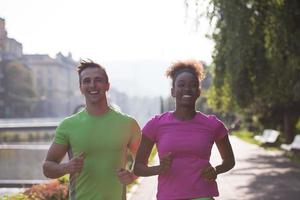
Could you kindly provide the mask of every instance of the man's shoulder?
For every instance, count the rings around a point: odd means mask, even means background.
[[[79,111],[79,112],[66,117],[61,121],[60,125],[70,125],[78,123],[78,122],[80,119],[80,118],[84,117],[84,111]]]
[[[123,112],[120,110],[113,108],[111,108],[112,111],[114,116],[117,118],[124,120],[133,121],[137,121],[132,116],[128,114]]]

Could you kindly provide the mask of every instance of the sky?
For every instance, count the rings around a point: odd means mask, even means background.
[[[127,81],[140,87],[139,92],[131,88],[131,93],[146,95],[165,95],[169,92],[168,85],[163,74],[167,64],[176,60],[191,59],[199,59],[211,64],[211,55],[213,48],[213,42],[204,36],[210,31],[208,20],[202,17],[197,30],[195,24],[195,13],[192,7],[187,11],[184,5],[184,0],[41,0],[0,0],[0,16],[6,20],[6,29],[9,37],[15,39],[23,44],[23,54],[48,54],[53,57],[60,51],[65,55],[71,52],[75,60],[89,58],[97,62],[107,64],[107,69],[110,73],[111,79],[118,83],[121,91],[129,91],[124,84],[126,77],[132,78]],[[143,67],[136,61],[148,61],[146,60],[162,63],[152,67],[157,69],[149,70],[143,75]],[[136,66],[127,67],[114,64],[120,61],[125,61]],[[148,88],[153,87],[153,81],[157,84],[154,88],[162,84],[161,90],[152,89],[150,93]],[[137,70],[141,72],[133,77],[133,70]],[[149,79],[152,84],[145,82],[143,76]],[[156,77],[152,81],[148,77]],[[204,3],[201,7],[205,8]]]

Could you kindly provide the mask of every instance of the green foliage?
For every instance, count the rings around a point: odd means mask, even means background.
[[[61,183],[59,184],[68,184],[69,182],[69,174],[67,174],[59,178],[58,177],[58,181]]]
[[[18,194],[10,196],[8,195],[6,195],[2,197],[0,197],[0,200],[31,200],[28,196],[22,193],[18,193]]]
[[[33,198],[40,199],[59,200],[66,200],[68,197],[68,185],[66,184],[62,184],[57,180],[52,180],[52,181],[46,184],[35,185],[30,188],[24,192],[30,199],[35,199]]]
[[[229,86],[227,82],[224,82],[224,86],[219,88],[214,85],[211,86],[207,92],[207,101],[208,105],[216,111],[223,113],[229,112],[231,109],[232,111],[235,106],[231,101],[230,94]]]
[[[214,73],[213,85],[208,92],[208,102],[216,111],[223,112],[231,112],[234,110],[246,116],[256,117],[258,122],[271,128],[277,128],[278,124],[280,129],[290,138],[294,131],[296,122],[300,115],[300,28],[299,24],[300,18],[300,0],[270,0],[266,1],[256,0],[210,0],[210,8],[207,14],[211,20],[215,22],[215,30],[211,36],[215,43],[215,48],[213,57]]]
[[[14,118],[26,117],[30,116],[31,112],[32,105],[35,98],[35,93],[33,87],[32,77],[30,69],[25,66],[21,61],[0,61],[0,66],[3,70],[4,75],[4,79],[3,83],[5,94],[3,98],[4,100],[4,105],[5,111],[1,117],[7,118],[11,118],[16,117]]]
[[[291,161],[295,162],[300,164],[300,154],[295,153],[291,152],[287,152],[286,155]]]
[[[263,144],[259,142],[254,139],[255,133],[253,132],[248,131],[244,129],[245,130],[234,131],[231,133],[235,136],[241,139],[246,142],[257,145],[259,145],[265,149],[265,150],[269,150],[271,151],[276,150],[280,150],[279,146],[271,146],[263,145]],[[300,155],[294,152],[285,152],[285,156],[291,160],[292,161],[298,163],[300,163]]]
[[[157,148],[155,144],[152,149],[151,153],[149,157],[149,162],[152,163],[154,162],[154,158],[157,153]]]
[[[300,132],[300,118],[299,118],[296,124],[296,129],[299,134]]]
[[[62,183],[58,180],[53,180],[46,184],[42,184],[34,185],[30,188],[26,189],[23,193],[19,193],[14,195],[9,196],[7,195],[0,199],[2,200],[67,200],[68,198],[68,184],[64,183]]]
[[[233,131],[232,134],[245,141],[249,143],[255,144],[259,145],[260,143],[254,139],[255,134],[252,132],[245,130],[241,130],[237,131]]]

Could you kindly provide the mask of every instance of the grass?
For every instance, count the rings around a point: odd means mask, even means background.
[[[238,131],[233,131],[232,134],[244,141],[249,143],[257,145],[264,148],[266,150],[271,150],[269,151],[278,150],[282,151],[281,150],[278,143],[275,143],[277,144],[271,146],[267,145],[264,144],[259,142],[254,139],[255,134],[252,132],[245,130],[240,130]],[[298,163],[300,163],[300,154],[298,153],[299,154],[292,152],[288,152],[284,154],[286,155],[284,156],[288,157],[291,161]]]
[[[284,154],[292,161],[300,164],[300,153],[299,152],[297,153],[292,152],[288,152]]]
[[[233,131],[232,134],[245,141],[252,144],[261,145],[261,143],[255,140],[254,137],[255,134],[252,132],[251,132],[244,130],[240,130],[238,131]]]
[[[249,143],[257,145],[262,147],[266,150],[280,150],[280,149],[277,143],[276,143],[272,145],[267,145],[258,141],[254,139],[255,133],[245,130],[241,130],[239,131],[234,131],[233,134],[234,135],[243,140]]]
[[[154,158],[157,153],[157,149],[155,144],[154,146],[149,157],[149,162],[151,165],[154,161]]]

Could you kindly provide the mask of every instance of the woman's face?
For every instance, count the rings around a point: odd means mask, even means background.
[[[190,106],[194,108],[196,100],[200,95],[199,81],[197,77],[193,74],[189,72],[181,72],[176,78],[174,82],[173,88],[171,90],[172,95],[176,100],[176,106],[190,107],[188,106]]]

